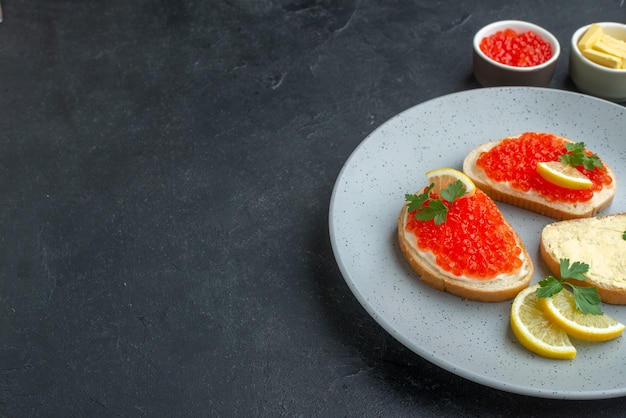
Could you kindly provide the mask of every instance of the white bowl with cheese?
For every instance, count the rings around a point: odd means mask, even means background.
[[[604,66],[585,56],[579,45],[584,36],[591,28],[592,23],[576,30],[571,38],[569,71],[571,79],[581,92],[605,99],[618,102],[626,101],[626,68],[613,68],[621,64],[613,60],[619,60],[619,56],[615,58],[605,57],[606,61]],[[626,45],[626,24],[611,22],[600,22],[596,23],[602,30],[603,34]],[[601,58],[605,53],[601,50],[593,52]],[[619,54],[621,46],[618,42],[615,53]],[[622,62],[622,67],[626,62],[626,57]]]

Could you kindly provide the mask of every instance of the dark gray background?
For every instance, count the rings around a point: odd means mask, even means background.
[[[170,0],[47,1],[2,0],[5,19],[0,28],[0,416],[507,416],[523,412],[528,415],[613,416],[626,411],[626,400],[562,401],[529,398],[484,387],[433,366],[395,341],[365,312],[347,288],[334,260],[328,234],[328,207],[334,181],[349,154],[374,128],[408,107],[442,95],[479,87],[471,73],[471,35],[484,24],[501,19],[526,19],[553,31],[564,48],[551,88],[575,90],[566,72],[570,36],[578,27],[596,21],[625,21],[624,0],[608,1],[374,1],[240,0],[226,1]]]

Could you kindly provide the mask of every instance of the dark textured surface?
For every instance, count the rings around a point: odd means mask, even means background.
[[[335,263],[329,241],[327,215],[332,186],[345,160],[364,137],[391,116],[422,101],[478,86],[471,73],[471,36],[483,24],[506,18],[530,20],[554,32],[564,49],[551,88],[574,90],[567,76],[568,39],[575,28],[594,21],[625,21],[624,1],[589,2],[403,1],[384,4],[375,1],[237,0],[227,2],[177,1],[56,1],[2,0],[5,20],[0,26],[0,416],[509,416],[523,410],[527,415],[611,416],[626,409],[626,399],[578,402],[535,399],[486,388],[431,365],[402,346],[373,321],[350,293]]]

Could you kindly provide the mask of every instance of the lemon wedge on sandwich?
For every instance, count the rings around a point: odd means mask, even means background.
[[[594,184],[591,180],[579,171],[576,168],[558,161],[552,161],[548,162],[541,162],[537,163],[537,170],[538,174],[550,183],[572,190],[582,190],[589,189]]]
[[[465,187],[466,191],[465,196],[473,196],[476,190],[476,187],[471,179],[467,175],[462,172],[452,168],[439,168],[426,172],[426,176],[428,180],[429,184],[435,184],[431,192],[438,194],[452,184],[459,180]]]

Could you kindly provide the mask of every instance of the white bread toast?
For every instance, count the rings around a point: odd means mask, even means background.
[[[516,243],[522,250],[519,257],[522,261],[521,267],[517,271],[507,274],[500,274],[492,278],[480,279],[455,275],[441,268],[435,261],[435,256],[429,251],[422,251],[417,247],[416,236],[405,228],[410,215],[406,203],[402,208],[398,220],[398,239],[401,252],[411,267],[420,277],[423,282],[436,289],[448,292],[467,299],[485,302],[497,302],[511,299],[516,296],[519,291],[528,286],[532,278],[534,269],[532,261],[519,236],[505,219],[505,224],[511,231]]]
[[[541,235],[540,247],[541,255],[553,275],[560,277],[560,259],[566,258],[572,262],[583,262],[589,264],[589,270],[586,274],[587,279],[583,281],[571,281],[575,284],[592,286],[596,287],[603,302],[613,304],[626,304],[626,241],[624,237],[626,230],[626,213],[621,213],[591,218],[570,220],[551,223],[544,228]]]
[[[527,192],[512,188],[508,182],[494,182],[475,164],[481,153],[489,150],[507,138],[498,140],[491,141],[478,146],[468,153],[464,160],[463,171],[472,179],[476,186],[482,190],[493,199],[516,206],[559,220],[582,218],[593,216],[607,207],[612,201],[615,195],[617,187],[617,181],[614,172],[607,164],[603,162],[607,172],[613,179],[612,183],[596,193],[590,201],[574,203],[550,200],[536,192],[531,190]],[[564,141],[572,143],[573,141],[561,137]],[[508,138],[517,138],[522,135],[516,135]]]

